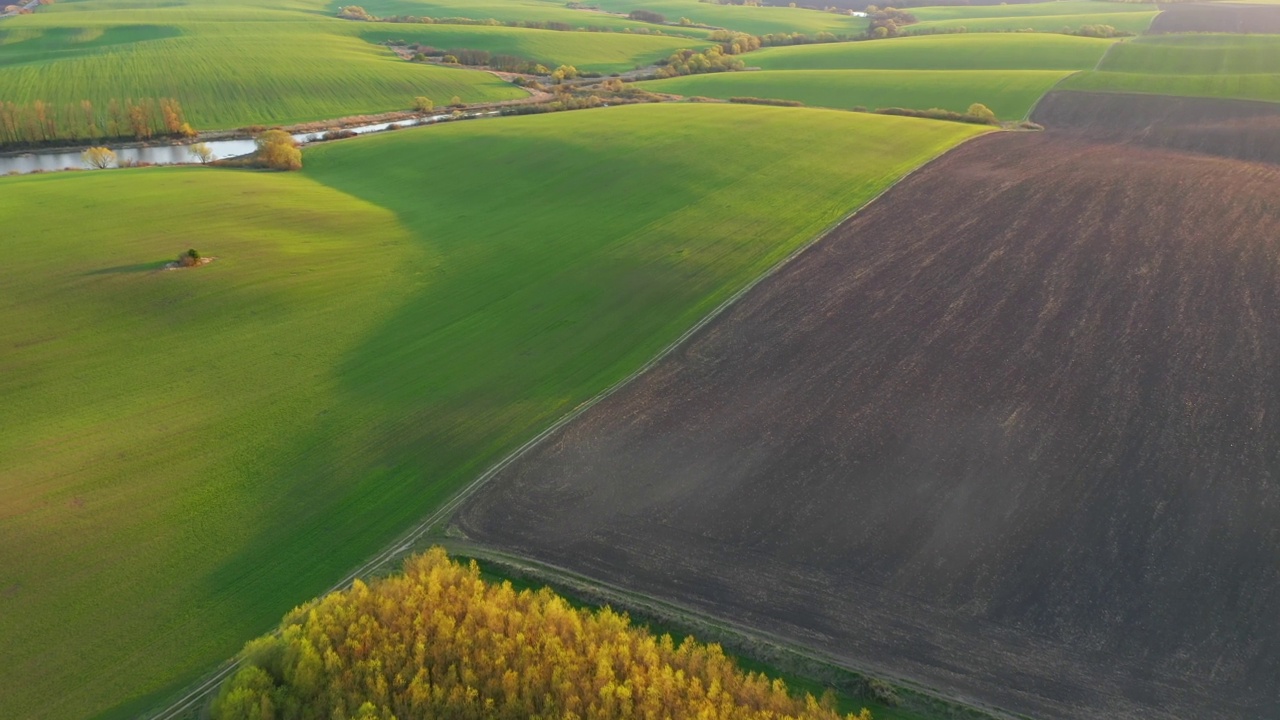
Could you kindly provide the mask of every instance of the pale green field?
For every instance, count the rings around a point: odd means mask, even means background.
[[[985,104],[1005,121],[1022,119],[1043,95],[1070,73],[1066,71],[1001,71],[959,70],[946,72],[909,70],[794,70],[790,71],[757,71],[697,75],[640,83],[641,87],[657,92],[717,98],[748,97],[793,100],[812,106],[851,109],[857,107],[871,109],[898,107],[924,110],[934,108],[963,112],[973,103]]]
[[[820,110],[669,104],[466,122],[404,131],[310,149],[302,173],[284,174],[197,168],[96,171],[0,179],[0,400],[0,717],[31,719],[135,716],[224,659],[294,605],[324,590],[500,457],[580,402],[631,372],[734,291],[913,168],[983,129],[974,126]],[[159,271],[161,263],[191,246],[219,259],[195,270]]]
[[[563,1],[549,0],[394,0],[370,0],[362,6],[378,15],[453,16],[487,18],[502,20],[552,20],[575,25],[594,25],[619,28],[644,26],[609,13],[625,14],[638,9],[649,10],[663,14],[669,22],[676,22],[685,16],[696,23],[756,34],[795,32],[814,34],[821,31],[854,34],[862,32],[867,24],[866,19],[800,8],[721,5],[690,0],[590,0],[589,4],[597,5],[606,12],[593,12],[567,9]],[[661,30],[667,33],[706,35],[706,30],[663,26]]]
[[[683,48],[701,48],[710,44],[705,41],[674,37],[617,33],[563,32],[479,26],[388,24],[361,24],[361,37],[375,44],[390,39],[421,43],[445,50],[459,48],[487,50],[496,54],[509,54],[537,61],[551,68],[564,64],[572,65],[580,69],[608,73],[630,70],[638,66],[646,66]]]
[[[7,19],[0,23],[0,99],[23,104],[42,99],[58,108],[87,99],[101,108],[110,99],[174,97],[180,100],[191,123],[198,129],[221,129],[253,124],[287,123],[410,108],[415,96],[428,96],[441,105],[456,96],[468,103],[520,98],[526,93],[484,72],[407,63],[376,42],[401,38],[447,48],[465,47],[521,56],[552,66],[569,63],[587,71],[615,72],[650,63],[682,47],[706,45],[701,40],[618,33],[560,32],[501,27],[364,23],[336,19],[327,4],[305,0],[283,0],[264,9],[242,0],[65,0],[34,15]]]
[[[1077,70],[1092,69],[1114,41],[1070,36],[1011,33],[975,33],[898,38],[875,41],[766,48],[745,56],[744,60],[751,66],[769,70],[884,69],[901,70]]]
[[[1280,35],[1182,35],[1146,37],[1125,43],[1108,54],[1098,72],[1081,73],[1062,84],[1065,89],[1128,92],[1249,99],[1280,102]]]
[[[1038,32],[1059,32],[1065,28],[1075,30],[1085,24],[1104,24],[1135,34],[1145,31],[1158,13],[1151,5],[1138,3],[1114,3],[1097,0],[1057,0],[1052,2],[1023,4],[971,6],[945,6],[909,9],[921,22],[904,28],[907,33],[920,32],[924,30],[966,28],[971,32],[1032,30]]]

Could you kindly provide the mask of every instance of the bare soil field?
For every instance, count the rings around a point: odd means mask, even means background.
[[[1032,119],[1053,131],[1078,133],[1099,140],[1128,143],[1141,146],[1182,150],[1239,159],[1280,163],[1280,104],[1256,101],[1096,92],[1056,91],[1045,96],[1033,111]]]
[[[643,376],[562,428],[483,486],[455,517],[453,530],[471,539],[789,637],[860,667],[1037,718],[1123,719],[1280,717],[1280,422],[1280,166],[1047,133],[1003,133],[971,141],[909,178],[757,287]]]
[[[1232,33],[1271,34],[1280,33],[1280,6],[1220,3],[1215,2],[1204,4],[1171,4],[1162,6],[1162,12],[1157,16],[1148,30],[1148,34],[1185,33]]]

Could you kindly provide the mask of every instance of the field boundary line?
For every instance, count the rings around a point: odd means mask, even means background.
[[[773,276],[844,224],[868,208],[901,183],[933,164],[952,151],[973,141],[1003,131],[993,130],[968,137],[910,169],[868,200],[831,223],[720,303],[637,369],[573,408],[550,425],[503,457],[458,491],[433,512],[403,533],[382,551],[350,572],[340,581],[316,596],[321,597],[350,587],[355,580],[366,577],[407,553],[439,523],[449,518],[461,505],[495,476],[560,429],[647,372],[721,315],[755,287]],[[194,708],[216,690],[219,684],[239,668],[242,661],[237,655],[217,670],[195,682],[181,697],[162,708],[141,713],[140,720],[175,720]],[[278,627],[267,634],[279,634]]]

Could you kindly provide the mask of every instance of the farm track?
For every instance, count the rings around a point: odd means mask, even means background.
[[[1172,4],[1164,6],[1146,33],[1151,35],[1173,33],[1236,33],[1269,34],[1280,33],[1280,6],[1240,4],[1215,2],[1207,3]]]
[[[1271,609],[1280,601],[1280,453],[1280,379],[1273,363],[1280,339],[1280,167],[1224,156],[1275,159],[1267,149],[1220,145],[1213,113],[1166,133],[1140,121],[1150,108],[1062,131],[993,135],[968,143],[902,183],[743,298],[651,371],[553,434],[482,487],[454,519],[454,531],[481,543],[784,636],[844,662],[1040,718],[1242,718],[1280,715],[1280,620]],[[1036,111],[1061,120],[1069,113],[1051,100]]]

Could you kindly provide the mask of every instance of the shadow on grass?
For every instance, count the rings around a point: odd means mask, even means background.
[[[144,263],[140,263],[128,265],[123,265],[99,269],[85,273],[86,276],[121,274],[150,272],[163,269],[170,261],[166,260]]]

